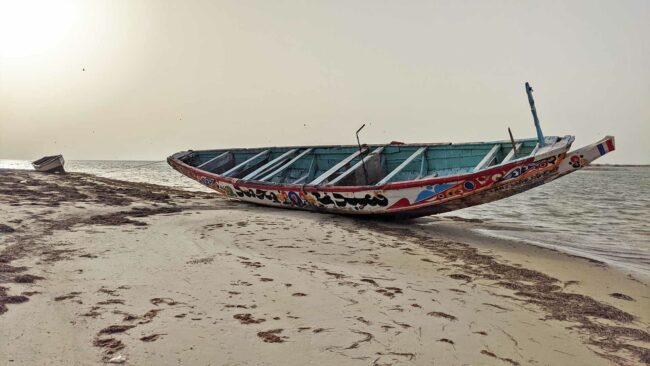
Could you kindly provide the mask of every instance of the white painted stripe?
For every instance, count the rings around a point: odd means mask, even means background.
[[[252,161],[270,152],[270,150],[265,150],[250,158],[234,167],[227,171],[220,175],[224,176],[227,176],[239,170],[247,165]]]
[[[532,152],[531,152],[529,156],[534,156],[537,152],[538,151],[540,146],[539,143],[537,143],[534,148]]]
[[[327,183],[326,185],[334,185],[338,183],[340,181],[348,176],[357,169],[361,167],[367,160],[380,153],[383,151],[384,147],[383,146],[376,149],[372,152],[343,173],[341,174],[333,180]]]
[[[485,156],[477,165],[473,170],[475,172],[479,171],[489,166],[491,162],[495,159],[499,149],[500,149],[500,145],[494,145],[492,148]]]
[[[514,159],[515,155],[515,150],[520,151],[521,147],[522,147],[522,143],[518,143],[515,145],[515,149],[511,149],[511,150],[501,163],[501,164],[506,163]]]
[[[267,181],[267,180],[272,178],[282,172],[288,168],[301,158],[312,151],[314,149],[310,148],[309,148],[304,151],[276,170],[265,176],[258,181]]]
[[[208,164],[216,160],[225,156],[231,152],[227,151],[203,163],[196,167],[199,168],[199,169]]]
[[[288,151],[276,158],[270,161],[249,174],[242,178],[244,180],[250,180],[252,179],[259,174],[263,172],[268,168],[281,161],[287,158],[296,152],[296,148]]]
[[[421,147],[410,156],[391,172],[382,179],[375,185],[382,185],[388,182],[405,167],[420,155],[426,151],[427,147]]]
[[[322,174],[313,181],[308,184],[310,185],[319,185],[324,181],[343,167],[362,153],[368,150],[365,147],[364,149],[355,151],[355,152],[344,159]]]

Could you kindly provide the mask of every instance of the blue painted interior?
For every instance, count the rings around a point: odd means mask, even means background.
[[[439,177],[471,172],[495,145],[499,146],[495,159],[489,166],[499,165],[512,149],[510,141],[478,143],[425,145],[386,145],[380,156],[380,177],[385,177],[394,170],[422,146],[427,146],[426,151],[414,159],[393,177],[389,182],[395,182],[433,177]],[[184,158],[185,162],[196,167],[228,151],[232,161],[212,173],[221,174],[234,167],[238,167],[231,177],[240,178],[280,156],[291,149],[297,149],[296,153],[283,159],[252,180],[258,180],[288,162],[295,156],[310,147],[284,147],[278,148],[228,149],[196,151]],[[294,162],[290,166],[267,181],[276,183],[294,183],[300,179],[299,184],[307,184],[358,150],[357,146],[333,146],[329,147],[318,147]],[[516,140],[522,145],[513,160],[530,155],[537,143],[536,139]],[[356,157],[342,167],[322,184],[326,184],[340,174],[355,165],[362,157]],[[271,150],[269,153],[245,165],[241,164],[265,150]],[[383,145],[370,145],[368,151]]]

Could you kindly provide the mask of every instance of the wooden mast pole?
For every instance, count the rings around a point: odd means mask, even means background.
[[[536,129],[539,144],[539,148],[544,146],[544,137],[540,125],[535,106],[534,101],[532,94],[533,90],[527,81],[525,84],[526,91],[528,98]]]

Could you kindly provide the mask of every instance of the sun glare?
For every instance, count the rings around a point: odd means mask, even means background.
[[[70,29],[73,18],[72,3],[65,1],[39,0],[0,0],[0,57],[12,58],[33,56],[47,51],[57,46],[64,38]]]

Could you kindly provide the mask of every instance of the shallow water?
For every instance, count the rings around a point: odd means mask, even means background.
[[[488,204],[472,207],[447,214],[470,218],[481,219],[488,223],[506,226],[498,229],[480,229],[484,233],[500,237],[524,240],[531,243],[585,256],[650,274],[650,167],[596,167],[578,171],[550,183],[515,196]]]
[[[500,201],[452,212],[445,215],[481,219],[487,224],[480,231],[489,235],[526,241],[532,244],[549,247],[592,258],[650,275],[650,167],[609,167],[582,170],[521,194]],[[130,161],[73,161],[66,161],[66,170],[73,172],[84,172],[108,178],[160,184],[188,190],[208,191],[205,187],[181,175],[169,167],[166,162]],[[31,169],[29,161],[0,160],[0,168]]]

